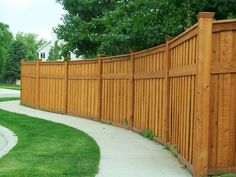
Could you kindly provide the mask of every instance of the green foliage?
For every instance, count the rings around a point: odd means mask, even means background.
[[[89,56],[93,56],[97,55],[97,51],[99,46],[100,41],[93,40],[94,35],[102,34],[104,31],[104,25],[100,23],[96,23],[97,19],[99,19],[103,14],[105,12],[112,10],[115,2],[115,0],[105,0],[101,1],[95,0],[76,0],[78,1],[70,0],[57,0],[57,2],[61,3],[68,12],[64,17],[63,21],[64,25],[59,25],[55,30],[59,39],[63,39],[67,44],[67,48],[78,56],[81,55]]]
[[[5,83],[5,82],[3,74],[0,74],[0,83]]]
[[[203,11],[209,11],[216,12],[215,18],[218,19],[225,19],[236,18],[236,5],[235,0],[208,0],[206,1],[202,0],[198,3],[202,5],[200,5],[200,10]]]
[[[128,126],[129,124],[129,120],[126,116],[124,120],[125,124],[126,125]]]
[[[62,54],[62,46],[58,44],[58,41],[56,41],[54,45],[50,50],[49,53],[48,60],[51,61],[59,59],[62,59],[63,58],[61,52]]]
[[[7,58],[8,52],[13,40],[13,36],[9,29],[9,26],[5,24],[0,22],[0,73],[2,73],[2,71],[3,65],[5,61]]]
[[[149,140],[153,140],[154,136],[153,131],[151,129],[147,129],[140,132],[140,134],[146,138],[151,139]]]
[[[109,13],[104,14],[103,18],[99,21],[102,23],[103,22],[106,28],[105,33],[96,37],[95,40],[99,40],[101,44],[99,48],[99,52],[108,54],[109,55],[114,55],[118,54],[127,53],[132,49],[141,50],[147,48],[152,47],[163,42],[169,36],[174,36],[179,33],[183,31],[185,25],[182,20],[182,16],[178,15],[179,11],[176,4],[168,1],[140,0],[130,1],[122,0],[118,2],[117,1],[115,10]]]
[[[196,16],[199,11],[212,11],[216,12],[215,19],[222,19],[236,17],[236,5],[235,0],[189,0],[185,1],[179,0],[108,0],[101,1],[95,0],[57,0],[68,12],[63,19],[63,24],[58,26],[55,30],[59,38],[67,42],[67,51],[72,51],[79,55],[90,56],[94,56],[100,53],[103,53],[107,55],[115,55],[129,52],[132,49],[140,50],[155,46],[164,42],[168,36],[174,37],[196,22]]]
[[[16,79],[19,79],[20,77],[20,60],[26,57],[26,52],[25,47],[23,43],[19,41],[14,41],[10,49],[7,60],[5,61],[3,73],[5,80],[9,83],[14,83]]]
[[[20,61],[21,59],[30,60],[36,60],[38,57],[37,49],[46,43],[46,41],[42,39],[38,40],[37,39],[37,35],[32,33],[17,33],[15,39],[11,44],[12,44],[7,52],[7,58],[4,62],[3,75],[5,80],[9,83],[14,83],[15,80],[20,78]]]
[[[168,143],[164,145],[164,148],[168,150],[176,157],[178,157],[179,151],[178,147],[176,146],[178,145],[173,144],[170,142],[168,142]]]
[[[37,38],[38,36],[36,34],[32,33],[26,33],[20,32],[16,34],[15,40],[21,42],[22,42],[25,47],[25,50],[26,54],[24,59],[29,61],[38,59],[38,54],[37,50],[47,42],[43,39],[38,40]]]
[[[236,174],[224,174],[220,175],[216,175],[210,177],[236,177]]]
[[[67,61],[71,59],[70,56],[70,50],[71,52],[70,48],[71,48],[69,44],[64,44],[61,49],[61,56],[65,59],[63,60]]]

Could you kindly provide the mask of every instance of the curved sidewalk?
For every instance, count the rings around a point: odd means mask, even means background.
[[[1,88],[0,89],[0,98],[9,97],[20,97],[20,90],[5,89]]]
[[[99,146],[101,151],[101,156],[98,177],[189,177],[193,176],[179,163],[179,161],[160,145],[154,142],[144,138],[134,132],[124,129],[104,124],[98,122],[80,118],[37,110],[19,105],[19,101],[0,102],[0,109],[2,109],[13,112],[20,113],[64,124],[76,128],[85,132],[95,139]]]
[[[16,135],[10,130],[9,129],[4,127],[0,125],[0,158],[7,154],[17,143],[18,139]]]

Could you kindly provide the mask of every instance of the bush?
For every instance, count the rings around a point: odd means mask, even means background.
[[[147,129],[140,132],[140,134],[146,138],[151,139],[149,140],[153,140],[154,136],[153,131],[151,129]]]

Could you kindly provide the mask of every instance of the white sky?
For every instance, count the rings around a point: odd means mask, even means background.
[[[62,14],[65,14],[65,12],[60,4],[56,3],[56,0],[0,0],[0,21],[9,25],[12,33],[15,34],[19,31],[28,33],[29,32],[38,34],[40,38],[44,38],[49,41],[51,37],[52,28],[57,26],[61,21]]]

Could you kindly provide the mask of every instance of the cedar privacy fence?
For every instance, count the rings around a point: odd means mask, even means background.
[[[178,153],[179,158],[196,177],[223,172],[236,172],[236,166],[236,39],[236,20],[230,20],[212,21],[214,13],[207,13],[198,14],[198,23],[180,35],[162,45],[142,51],[120,56],[106,57],[101,56],[97,59],[80,61],[58,62],[43,62],[39,61],[31,62],[21,61],[21,104],[28,105],[34,108],[89,118],[129,128],[135,131],[152,130],[157,141],[172,146]]]

